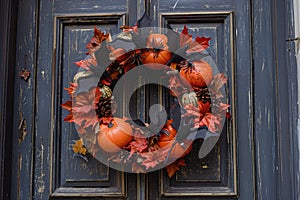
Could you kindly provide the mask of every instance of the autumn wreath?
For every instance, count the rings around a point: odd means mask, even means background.
[[[152,30],[142,34],[137,27],[123,26],[121,34],[114,38],[98,29],[94,28],[94,35],[86,46],[88,50],[86,59],[74,63],[81,69],[74,77],[74,82],[70,83],[70,87],[65,88],[72,99],[62,104],[62,108],[66,109],[71,113],[63,120],[74,123],[81,139],[76,141],[73,145],[74,152],[85,156],[88,148],[89,153],[110,165],[115,164],[120,165],[122,170],[134,172],[145,172],[161,168],[165,166],[170,177],[181,167],[185,165],[184,158],[191,150],[193,142],[197,142],[199,138],[204,139],[211,136],[219,137],[223,127],[224,119],[228,112],[229,105],[225,103],[224,86],[227,80],[224,74],[217,73],[205,58],[209,55],[206,50],[209,46],[210,38],[202,37],[193,38],[185,25],[181,33],[168,30],[164,33],[156,33]],[[160,71],[168,81],[168,85],[172,102],[167,120],[155,126],[150,126],[141,120],[114,116],[117,107],[114,100],[113,91],[116,82],[125,74],[140,65],[148,70]],[[97,76],[97,84],[87,87],[83,80],[94,80]]]

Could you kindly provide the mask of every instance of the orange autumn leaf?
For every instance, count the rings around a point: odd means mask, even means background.
[[[192,35],[188,33],[188,29],[185,24],[181,34],[180,35],[180,47],[184,47],[186,45],[190,45],[192,42]]]
[[[86,155],[87,151],[87,149],[85,148],[81,139],[78,140],[77,141],[76,139],[75,144],[72,145],[72,150],[73,148],[74,153],[85,155]]]
[[[88,58],[84,60],[82,60],[75,62],[76,66],[77,66],[84,69],[88,71],[90,70],[90,67],[95,66],[97,66],[97,60],[93,57],[89,58]]]
[[[212,38],[201,37],[197,37],[191,44],[187,50],[186,53],[193,53],[197,52],[199,53],[208,48],[209,46],[209,40]]]
[[[151,168],[157,167],[156,166],[164,161],[165,161],[166,157],[167,157],[168,149],[167,149],[163,151],[159,151],[147,152],[139,154],[144,158],[144,159],[141,165],[145,166],[147,171],[150,167]]]
[[[72,107],[73,119],[76,124],[85,128],[92,125],[94,127],[99,121],[98,117],[95,110],[96,109],[98,108],[97,105],[102,95],[98,87],[94,87],[89,90],[90,91],[84,92],[83,92],[79,94],[73,98],[73,103]]]
[[[147,142],[146,138],[140,137],[136,137],[132,142],[131,141],[129,145],[128,146],[129,150],[130,148],[130,154],[129,158],[130,157],[135,153],[141,153],[147,150],[148,146],[148,142]]]
[[[183,159],[179,159],[181,160],[176,161],[173,163],[167,166],[166,168],[169,178],[171,178],[176,172],[177,171],[181,168],[179,167],[186,166],[185,160]]]
[[[62,108],[68,110],[70,112],[64,119],[64,121],[71,122],[69,123],[74,122],[74,120],[72,110],[72,101],[69,100],[62,104],[61,105]]]
[[[78,85],[79,84],[75,83],[70,82],[69,84],[71,85],[67,88],[64,88],[64,90],[68,91],[68,93],[72,98],[73,95],[76,91],[78,87]]]
[[[94,27],[94,35],[86,46],[86,47],[89,51],[85,54],[93,55],[95,51],[99,49],[101,45],[101,43],[105,40],[109,39],[110,35],[111,34],[104,34],[101,30],[96,27]]]
[[[61,104],[61,106],[64,110],[65,109],[69,111],[72,111],[72,101],[68,100],[70,101],[66,101],[65,103]]]
[[[73,114],[71,111],[64,119],[64,121],[71,122],[69,123],[74,122],[74,119]]]
[[[226,78],[224,74],[219,74],[215,76],[212,81],[209,87],[211,92],[214,93],[214,94],[216,97],[218,99],[223,97],[223,95],[220,91],[224,84],[226,84],[227,80],[227,76]]]
[[[135,31],[133,32],[138,33],[138,26],[137,25],[133,26],[123,25],[125,26],[122,26],[119,28],[123,30],[123,32],[128,32]]]

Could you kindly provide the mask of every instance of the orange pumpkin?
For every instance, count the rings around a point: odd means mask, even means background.
[[[160,70],[169,67],[165,65],[171,59],[172,55],[172,53],[166,50],[154,49],[150,49],[149,51],[144,53],[143,64],[145,64],[146,67],[156,70]]]
[[[212,68],[207,62],[203,60],[198,60],[200,61],[196,61],[192,62],[192,66],[188,66],[190,65],[186,62],[184,62],[180,71],[180,75],[186,79],[191,85],[193,87],[204,87],[208,85],[209,85],[213,78],[213,72]]]
[[[176,130],[172,125],[173,120],[168,120],[164,126],[163,127],[161,131],[162,134],[160,136],[158,143],[157,143],[159,146],[161,148],[169,144],[170,140],[174,139],[176,135],[177,131]]]
[[[171,54],[173,53],[168,51],[168,44],[167,46],[168,39],[165,35],[161,34],[151,34],[148,36],[147,43],[147,48],[149,48],[149,50],[143,54],[143,64],[149,68],[156,70],[160,70],[165,68],[168,66],[164,66],[171,58],[173,54]]]
[[[157,143],[160,148],[167,148],[171,149],[172,145],[175,141],[175,137],[177,132],[175,128],[172,125],[173,120],[168,120],[167,122],[162,129],[162,132],[166,132],[169,134],[162,134],[160,137],[158,142]],[[192,147],[192,145],[188,145],[190,146],[186,149],[182,147],[179,143],[176,143],[173,148],[171,153],[170,154],[170,159],[183,157],[186,155],[191,151]],[[186,142],[187,144],[191,142]]]
[[[164,50],[168,50],[168,44],[167,46],[168,40],[168,39],[166,35],[162,34],[150,34],[147,39],[147,47],[150,48],[158,48]]]
[[[126,121],[120,118],[114,118],[108,125],[106,124],[101,124],[100,126],[100,130],[97,136],[97,141],[99,146],[105,151],[109,153],[112,153],[120,151],[121,149],[122,148],[132,141],[133,136],[132,129],[129,124],[125,122]]]

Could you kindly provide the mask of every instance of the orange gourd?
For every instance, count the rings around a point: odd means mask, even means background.
[[[143,65],[144,63],[146,67],[156,70],[160,70],[167,67],[168,66],[163,66],[170,60],[172,56],[172,52],[168,51],[168,44],[167,46],[168,39],[165,35],[161,34],[150,34],[148,37],[147,41],[147,45],[148,51],[144,53],[143,58]]]
[[[132,129],[129,124],[125,122],[126,121],[120,118],[114,118],[108,125],[106,124],[101,124],[100,126],[100,130],[97,136],[97,142],[100,147],[105,151],[109,153],[112,153],[120,151],[121,149],[122,148],[132,141],[133,136]]]
[[[200,61],[196,61],[192,62],[192,66],[188,66],[190,65],[186,62],[184,62],[180,71],[180,75],[186,79],[190,84],[193,87],[205,87],[209,85],[213,78],[213,72],[212,68],[207,62],[203,60],[198,60]]]
[[[175,139],[176,134],[177,132],[175,128],[172,125],[173,120],[168,120],[167,122],[162,129],[162,133],[166,132],[169,134],[161,134],[161,135],[158,142],[157,143],[160,148],[169,148],[171,151],[171,148],[174,142],[176,142]],[[191,150],[192,149],[192,145],[190,145],[190,142],[185,142],[190,146],[186,149],[179,144],[181,143],[176,143],[173,148],[170,154],[170,159],[176,159],[182,157],[183,157],[188,154]]]

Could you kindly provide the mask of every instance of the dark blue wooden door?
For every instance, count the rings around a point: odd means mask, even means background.
[[[51,1],[45,0],[37,1],[29,0],[19,2],[19,15],[17,49],[17,56],[16,60],[18,68],[26,67],[31,73],[29,80],[16,80],[16,101],[14,114],[18,117],[17,124],[26,129],[14,130],[20,134],[13,142],[13,162],[12,199],[62,199],[72,197],[82,199],[91,197],[100,198],[123,199],[196,199],[202,198],[243,199],[254,199],[255,193],[252,112],[252,87],[251,0],[235,0],[231,1],[217,0],[185,0],[181,1],[173,0],[166,1],[102,0],[55,0]],[[73,157],[70,141],[78,139],[75,128],[62,121],[67,112],[61,110],[60,104],[68,98],[67,92],[62,89],[68,86],[77,70],[73,62],[85,58],[85,45],[93,33],[94,26],[111,33],[118,33],[120,25],[133,25],[145,12],[151,17],[151,26],[164,27],[168,23],[172,29],[180,31],[185,24],[191,31],[192,35],[204,35],[211,38],[211,54],[221,72],[225,73],[229,79],[226,90],[231,108],[232,118],[227,121],[221,136],[220,140],[210,154],[202,159],[198,159],[196,151],[189,155],[187,159],[188,165],[179,171],[170,179],[167,175],[165,170],[144,174],[129,174],[111,169],[92,158],[87,162],[79,157]],[[157,89],[157,96],[145,95],[146,99],[151,97],[149,105],[159,99],[161,94]]]

